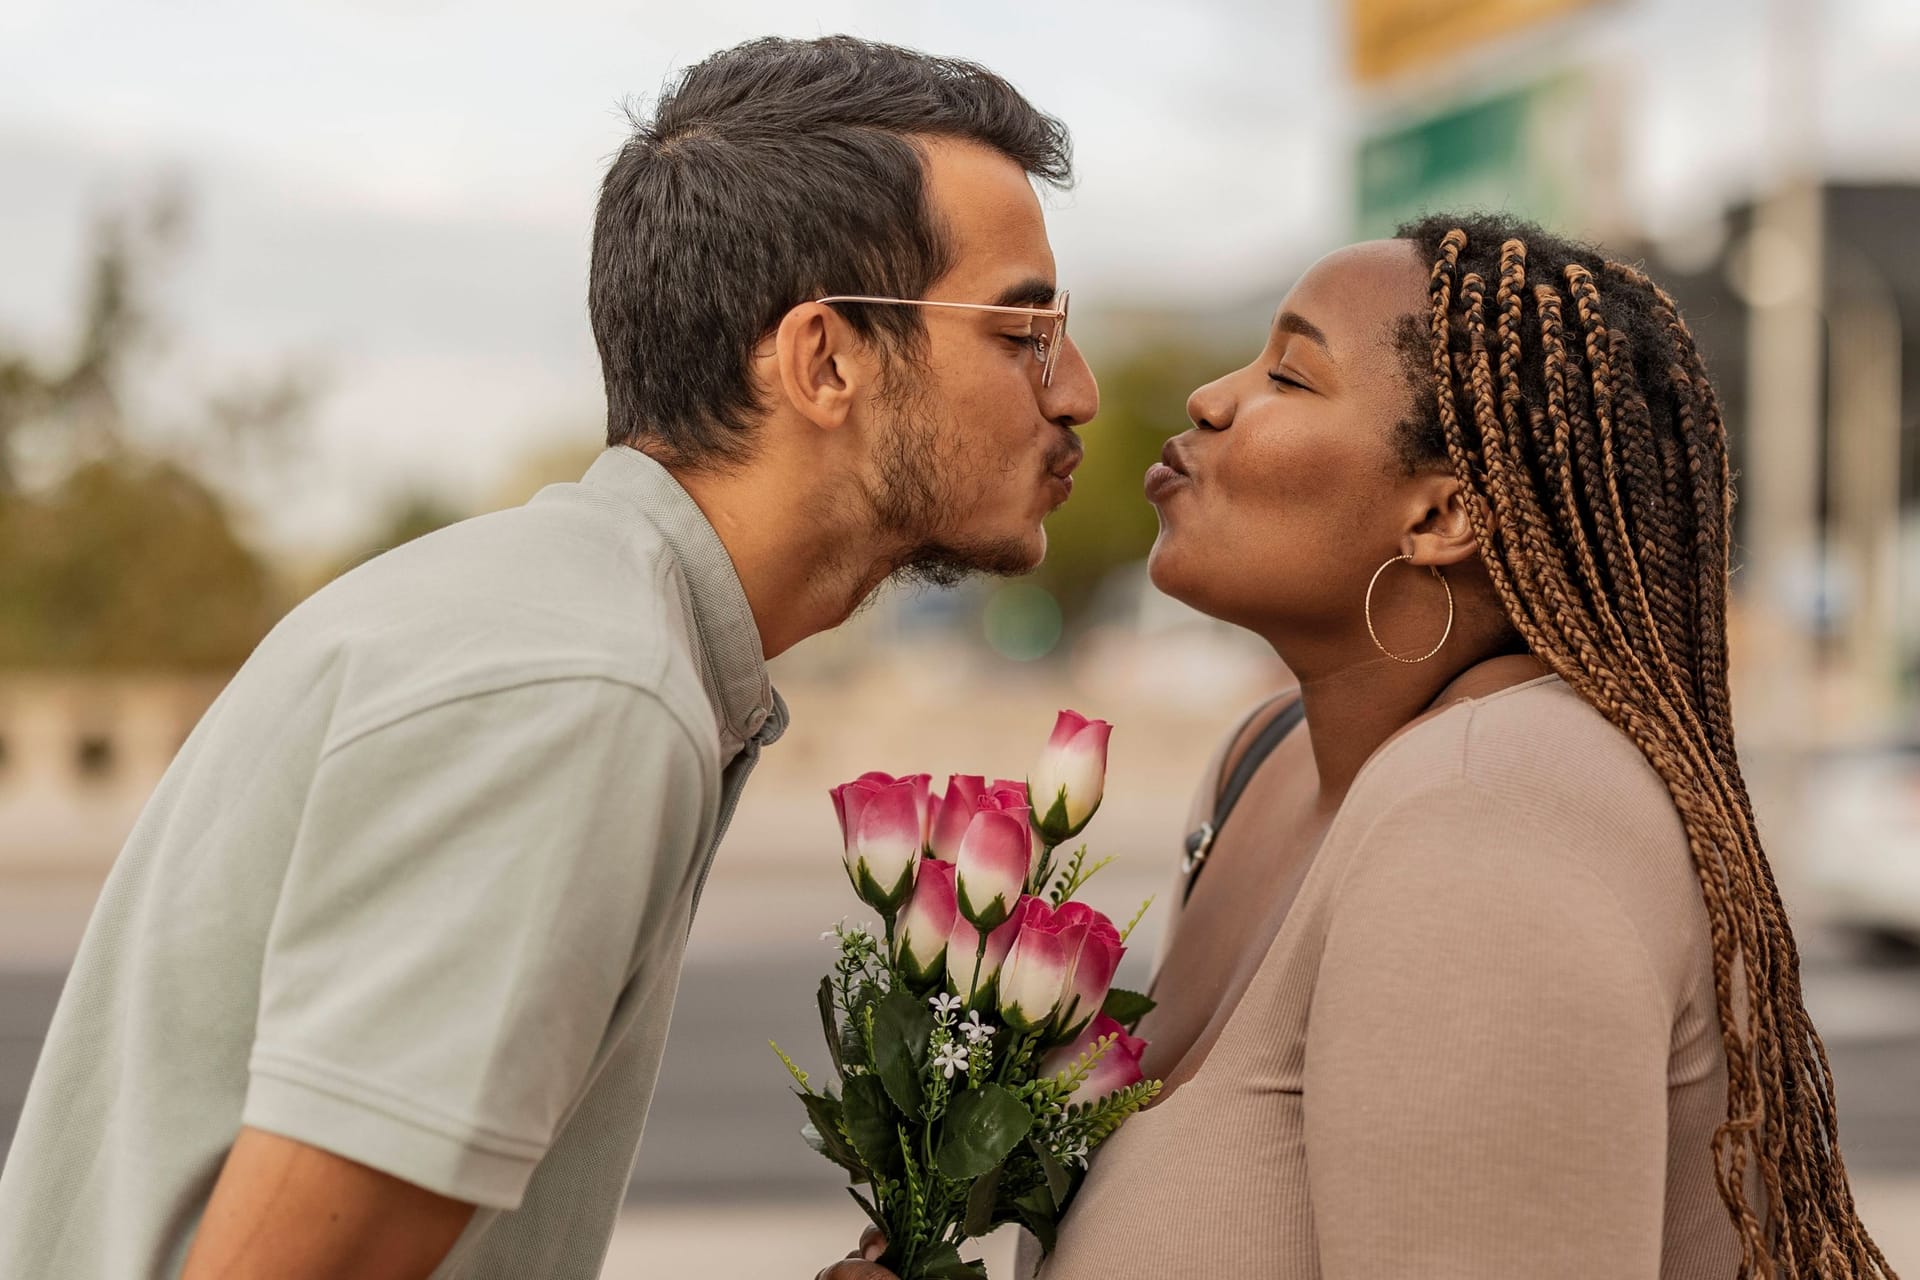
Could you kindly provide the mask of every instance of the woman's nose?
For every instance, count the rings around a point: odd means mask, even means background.
[[[1188,418],[1199,428],[1210,430],[1224,430],[1232,424],[1235,403],[1225,384],[1225,379],[1220,379],[1202,386],[1190,395],[1186,405]]]

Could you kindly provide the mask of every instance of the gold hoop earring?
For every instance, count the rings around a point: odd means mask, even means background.
[[[1388,658],[1404,664],[1415,665],[1430,659],[1438,653],[1450,636],[1455,616],[1454,598],[1449,584],[1437,566],[1427,566],[1431,574],[1440,581],[1446,591],[1448,606],[1448,616],[1445,631],[1433,648],[1419,658],[1408,658],[1389,651],[1380,640],[1375,629],[1371,611],[1371,598],[1379,577],[1393,564],[1403,561],[1411,561],[1411,556],[1403,554],[1388,560],[1378,568],[1370,581],[1363,606],[1368,630],[1374,644]]]

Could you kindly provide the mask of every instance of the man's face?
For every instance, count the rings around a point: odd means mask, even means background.
[[[874,446],[866,488],[879,529],[907,543],[901,574],[945,584],[973,572],[1020,574],[1038,566],[1047,547],[1043,519],[1067,499],[1082,448],[1074,430],[1097,412],[1098,392],[1092,373],[1070,338],[1059,353],[1051,386],[1043,387],[1028,317],[971,310],[920,308],[926,331],[923,361],[899,359],[892,394],[875,409]],[[1039,201],[1019,164],[978,144],[936,140],[925,143],[928,201],[952,248],[953,267],[926,292],[927,300],[1044,307],[1056,299],[1055,267]]]

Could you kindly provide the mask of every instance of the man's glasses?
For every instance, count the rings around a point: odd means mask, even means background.
[[[820,304],[850,303],[934,307],[1026,316],[1033,321],[1030,337],[1035,357],[1041,364],[1041,386],[1050,387],[1060,354],[1065,342],[1070,293],[1061,291],[1054,306],[1043,308],[864,296],[838,295],[815,299]]]

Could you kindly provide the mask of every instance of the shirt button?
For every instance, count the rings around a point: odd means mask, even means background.
[[[765,709],[755,708],[747,717],[745,726],[746,732],[749,736],[757,734],[769,718],[769,714]]]

